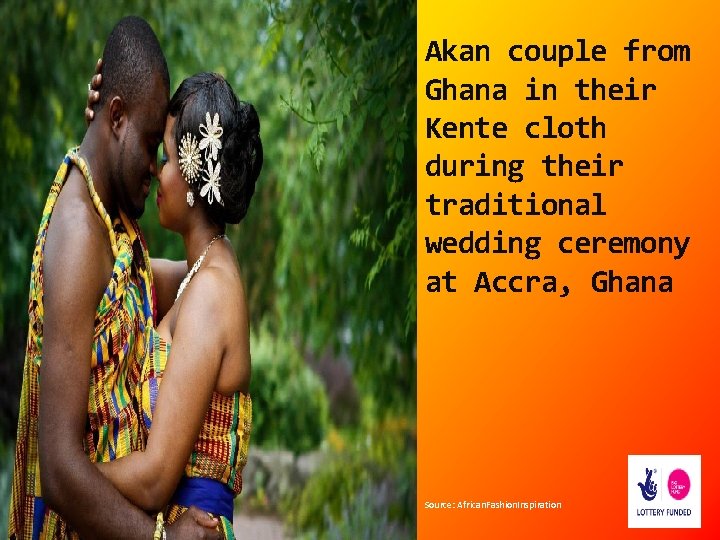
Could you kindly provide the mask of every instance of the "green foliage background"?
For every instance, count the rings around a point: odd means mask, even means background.
[[[318,376],[306,365],[293,345],[275,338],[263,327],[253,336],[252,343],[253,412],[252,425],[252,441],[262,441],[263,447],[275,449],[286,449],[298,454],[317,448],[323,440],[328,424],[328,402],[323,385]]]
[[[143,1],[51,0],[35,3],[6,0],[0,4],[0,239],[0,440],[6,448],[14,434],[27,320],[26,313],[30,256],[47,190],[66,149],[80,142],[84,131],[83,112],[88,81],[112,26],[122,15],[137,14],[147,19],[156,31],[170,66],[172,90],[187,76],[203,70],[223,73],[240,97],[254,104],[260,115],[265,164],[247,219],[228,233],[236,247],[247,285],[253,325],[281,343],[293,344],[299,357],[340,354],[351,359],[355,381],[371,424],[391,415],[415,419],[415,134],[416,118],[415,83],[415,2],[398,0],[303,1],[237,0],[158,2]],[[183,258],[180,239],[159,228],[152,194],[142,223],[153,257]]]

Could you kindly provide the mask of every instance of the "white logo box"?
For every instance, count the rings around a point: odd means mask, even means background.
[[[701,455],[628,455],[628,528],[701,528]],[[670,493],[668,482],[670,474],[677,469],[681,469],[687,473],[690,483],[686,496],[680,500],[676,500]],[[649,501],[643,497],[643,491],[638,484],[646,485],[647,473],[648,468],[652,472],[651,481],[655,483],[657,492],[653,500]]]

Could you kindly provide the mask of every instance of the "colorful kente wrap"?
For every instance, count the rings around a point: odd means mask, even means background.
[[[226,538],[233,539],[232,520],[232,498],[242,491],[242,471],[247,461],[252,413],[252,404],[250,396],[239,392],[227,397],[214,391],[198,438],[194,446],[178,488],[166,512],[166,522],[171,523],[188,508],[180,502],[189,500],[201,509],[220,517],[222,530]],[[152,417],[163,375],[170,352],[170,344],[164,341],[155,329],[148,327],[149,338],[145,341],[148,345],[138,391],[138,402],[141,406],[140,423],[143,441],[147,437],[152,425]],[[220,511],[229,505],[230,512]]]
[[[43,304],[43,256],[48,225],[58,196],[73,164],[83,175],[96,210],[106,225],[114,260],[113,273],[96,311],[94,338],[88,360],[89,391],[84,449],[91,462],[110,461],[142,448],[137,405],[134,401],[145,347],[143,337],[147,329],[153,325],[155,299],[147,249],[137,224],[122,214],[112,222],[96,192],[86,164],[74,148],[68,152],[54,179],[43,213],[32,259],[29,304],[29,326],[21,394],[8,532],[10,538],[24,539],[77,537],[57,514],[43,505],[40,481],[38,447],[39,380],[42,362],[44,309]]]

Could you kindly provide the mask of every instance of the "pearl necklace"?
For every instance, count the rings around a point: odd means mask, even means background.
[[[210,248],[216,240],[217,240],[226,236],[223,234],[219,234],[212,239],[207,246],[204,251],[201,255],[196,261],[191,268],[181,283],[178,290],[175,301],[180,297],[187,285],[200,267],[206,256]]]

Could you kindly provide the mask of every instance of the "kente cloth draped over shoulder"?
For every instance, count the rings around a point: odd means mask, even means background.
[[[142,448],[140,435],[137,404],[133,403],[145,346],[143,339],[146,329],[153,325],[155,303],[152,278],[146,245],[137,224],[122,214],[112,222],[96,192],[86,164],[74,148],[67,154],[54,179],[43,213],[32,259],[29,304],[29,326],[21,394],[9,521],[9,539],[57,539],[76,536],[56,513],[47,508],[43,502],[40,481],[38,449],[39,379],[43,358],[43,256],[48,225],[58,196],[73,164],[82,172],[95,208],[105,224],[114,259],[113,273],[96,311],[93,344],[88,356],[89,391],[84,449],[91,462],[110,461]]]
[[[220,529],[226,539],[235,539],[232,527],[233,498],[242,491],[242,471],[247,461],[251,427],[252,405],[250,396],[239,392],[227,396],[214,392],[197,440],[185,468],[184,474],[166,512],[166,522],[171,523],[180,517],[191,504],[220,518]],[[148,327],[147,351],[138,390],[138,402],[141,408],[140,423],[144,441],[151,431],[152,419],[171,345],[163,339],[154,327]]]

